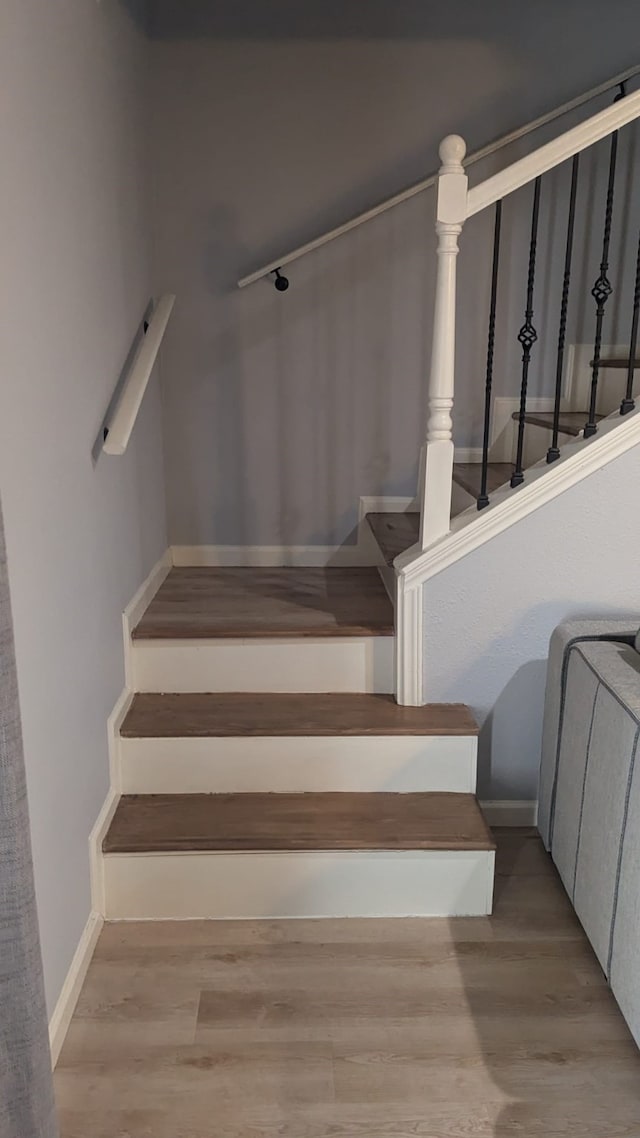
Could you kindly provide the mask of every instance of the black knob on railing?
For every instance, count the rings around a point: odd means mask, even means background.
[[[282,292],[286,291],[289,287],[289,280],[281,273],[280,269],[274,270],[275,279],[274,283],[277,291]]]

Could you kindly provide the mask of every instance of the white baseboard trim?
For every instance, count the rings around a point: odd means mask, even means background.
[[[227,546],[223,545],[173,546],[171,552],[173,565],[181,567],[199,566],[204,567],[231,566],[264,567],[291,566],[337,566],[352,567],[376,565],[369,550],[359,544],[339,546]]]
[[[359,521],[363,520],[367,513],[385,512],[400,513],[418,511],[419,505],[416,497],[400,496],[361,496],[359,500]]]
[[[536,800],[491,800],[487,801],[481,801],[480,805],[487,822],[491,826],[502,827],[531,827],[537,825],[538,805]]]
[[[89,854],[91,895],[93,911],[100,916],[104,915],[106,906],[105,902],[104,861],[102,850],[102,843],[116,810],[120,797],[120,790],[112,783],[109,788],[103,805],[89,837]],[[118,733],[122,718],[117,727]]]
[[[49,1024],[49,1034],[52,1068],[57,1064],[73,1013],[104,922],[103,915],[92,911],[82,933]]]
[[[482,463],[483,451],[482,447],[456,447],[454,449],[454,462],[459,463]]]

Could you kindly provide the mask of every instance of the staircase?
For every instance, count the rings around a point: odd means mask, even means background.
[[[398,706],[393,695],[394,610],[376,568],[173,568],[132,632],[131,657],[135,694],[119,731],[121,797],[103,842],[103,872],[108,919],[309,917],[483,914],[491,911],[494,844],[475,797],[477,725],[464,705]]]

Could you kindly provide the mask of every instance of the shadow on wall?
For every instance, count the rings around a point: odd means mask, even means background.
[[[519,667],[500,693],[482,726],[479,738],[478,761],[478,792],[481,798],[533,800],[537,797],[537,767],[535,757],[541,754],[542,730],[547,663],[546,659],[529,661]],[[506,756],[514,756],[512,765],[505,761]],[[521,763],[524,755],[529,759],[526,763]]]

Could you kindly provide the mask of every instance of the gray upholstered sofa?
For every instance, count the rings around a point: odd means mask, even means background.
[[[539,802],[539,830],[636,1041],[640,1046],[640,755],[640,659],[639,620],[570,621],[557,628],[551,640],[547,682]]]

